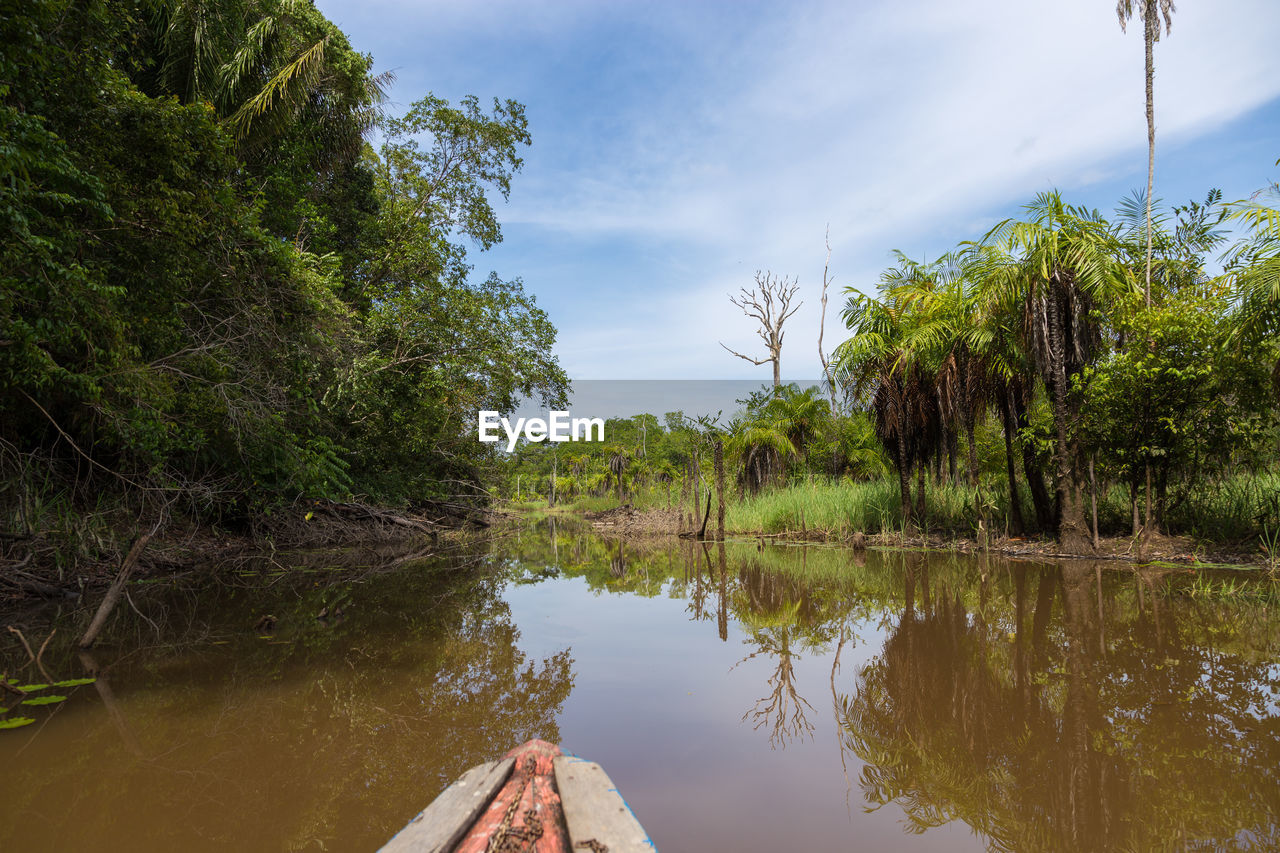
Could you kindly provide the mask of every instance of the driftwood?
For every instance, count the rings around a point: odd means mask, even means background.
[[[108,590],[89,627],[79,641],[80,648],[87,649],[93,645],[118,601],[143,551],[160,526],[159,520],[151,530],[139,536],[122,562],[120,569]]]
[[[21,630],[13,626],[8,626],[8,631],[17,636],[29,656],[31,662],[35,663],[40,672],[46,680],[51,681],[53,680],[43,666],[41,659],[46,648],[56,631],[55,628],[42,644],[40,648],[39,653],[33,652],[31,647]]]
[[[339,517],[367,519],[428,533],[433,532],[434,523],[407,517],[399,513],[362,504],[356,504],[329,502],[318,502],[315,509]]]
[[[50,584],[31,574],[22,570],[31,560],[31,554],[18,562],[10,565],[0,566],[0,579],[21,591],[35,594],[46,598],[77,597],[78,593]]]

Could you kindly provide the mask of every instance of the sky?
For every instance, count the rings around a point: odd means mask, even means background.
[[[1113,0],[918,0],[914,2],[732,2],[317,0],[317,5],[381,71],[396,73],[387,110],[395,115],[429,92],[444,98],[516,99],[525,105],[532,139],[508,201],[493,198],[505,239],[487,252],[471,251],[477,277],[520,278],[559,330],[556,353],[571,379],[770,379],[772,369],[735,358],[719,345],[763,357],[754,324],[728,301],[761,270],[798,280],[803,306],[785,326],[783,377],[817,377],[821,290],[829,231],[831,289],[823,341],[828,352],[848,335],[838,317],[848,287],[871,293],[896,248],[917,259],[932,259],[1012,215],[1041,191],[1057,188],[1068,202],[1110,212],[1119,200],[1147,184],[1141,22],[1120,31]],[[1280,3],[1275,0],[1182,0],[1155,52],[1156,198],[1179,205],[1219,187],[1227,200],[1246,198],[1280,178]]]

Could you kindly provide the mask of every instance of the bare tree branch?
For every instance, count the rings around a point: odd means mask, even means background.
[[[734,355],[758,365],[772,362],[774,387],[780,386],[780,356],[784,337],[783,324],[804,304],[800,301],[792,308],[791,303],[798,289],[798,284],[795,280],[785,277],[781,279],[766,271],[756,271],[755,276],[755,286],[749,292],[744,286],[738,296],[730,295],[730,302],[741,310],[748,317],[758,321],[757,333],[765,345],[767,355],[759,359],[734,351],[721,342],[721,346]]]
[[[818,339],[818,352],[829,387],[831,398],[831,409],[833,415],[837,414],[836,387],[830,363],[823,350],[823,340],[825,328],[825,317],[828,301],[828,288],[832,282],[829,276],[829,266],[831,255],[831,249],[829,239],[829,223],[824,236],[824,241],[826,249],[826,258],[824,264],[823,280],[821,300],[821,315]]]

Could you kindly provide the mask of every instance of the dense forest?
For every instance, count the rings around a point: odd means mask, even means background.
[[[401,115],[387,114],[385,92],[390,80],[307,0],[27,0],[5,3],[0,19],[0,214],[6,239],[0,245],[0,536],[89,556],[161,517],[235,526],[321,498],[406,507],[478,493],[488,450],[473,439],[476,408],[510,409],[520,397],[560,398],[568,382],[551,352],[556,330],[518,279],[475,276],[470,255],[503,239],[491,202],[508,194],[531,136],[521,103],[469,97],[454,105],[427,93]]]

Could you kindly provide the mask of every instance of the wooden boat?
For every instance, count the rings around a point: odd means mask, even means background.
[[[603,769],[597,764],[564,754],[558,746],[536,739],[512,750],[503,759],[472,767],[440,795],[382,848],[381,853],[576,853],[582,849],[594,853],[653,853],[655,847]]]

